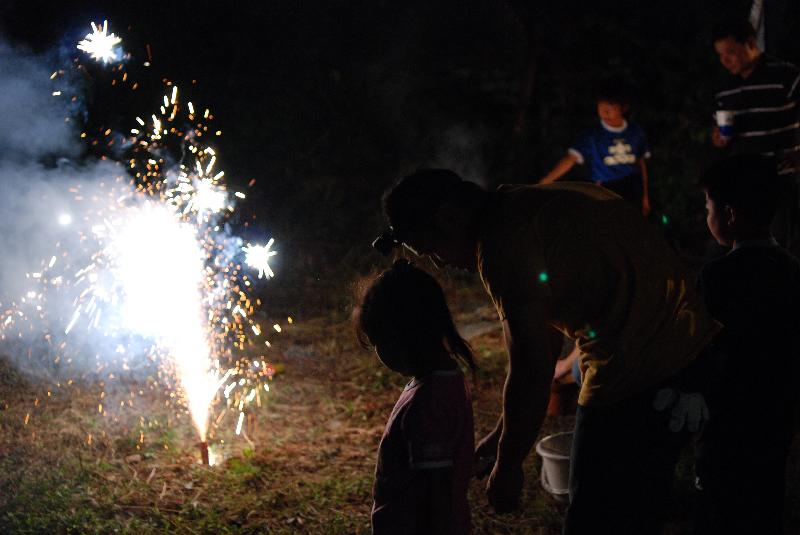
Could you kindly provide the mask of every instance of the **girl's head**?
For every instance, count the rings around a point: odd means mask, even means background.
[[[415,267],[405,260],[398,260],[369,284],[362,293],[361,304],[354,310],[354,322],[359,340],[364,347],[374,347],[381,361],[392,370],[408,375],[420,376],[453,363],[453,357],[474,370],[475,366],[471,349],[468,344],[457,332],[440,286],[431,275]]]

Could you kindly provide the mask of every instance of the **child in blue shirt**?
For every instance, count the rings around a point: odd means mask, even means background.
[[[538,183],[545,184],[551,183],[562,177],[577,164],[585,164],[591,180],[613,191],[641,208],[642,214],[646,216],[650,211],[650,204],[647,167],[644,160],[650,157],[650,153],[644,132],[637,124],[626,120],[625,115],[629,109],[628,100],[620,89],[613,85],[606,85],[598,92],[597,103],[597,113],[601,123],[582,134],[565,155]]]
[[[474,435],[471,399],[459,362],[473,370],[475,366],[470,347],[457,332],[440,286],[432,276],[403,260],[398,260],[366,289],[360,305],[355,311],[354,318],[360,342],[366,347],[374,347],[380,361],[390,369],[412,378],[401,394],[389,418],[379,446],[374,488],[374,503],[371,516],[374,535],[398,534],[469,534],[471,529],[467,491],[474,459]]]

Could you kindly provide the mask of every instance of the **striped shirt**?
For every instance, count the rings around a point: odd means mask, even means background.
[[[758,154],[777,157],[780,174],[800,171],[800,69],[791,64],[762,54],[752,74],[746,79],[731,75],[716,96],[716,110],[728,110],[734,114],[730,150],[731,154]]]

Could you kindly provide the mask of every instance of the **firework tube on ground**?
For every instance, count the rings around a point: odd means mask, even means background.
[[[206,466],[210,465],[209,459],[209,455],[208,444],[205,440],[199,443],[199,445],[201,454],[202,464]]]

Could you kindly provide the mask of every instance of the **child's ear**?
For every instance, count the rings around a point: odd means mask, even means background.
[[[737,218],[737,213],[736,208],[729,205],[725,205],[724,210],[725,222],[728,227],[732,227],[736,224]]]
[[[627,115],[627,114],[630,110],[630,104],[623,104],[621,108],[623,115]]]

